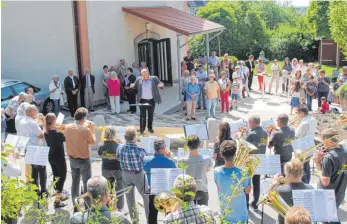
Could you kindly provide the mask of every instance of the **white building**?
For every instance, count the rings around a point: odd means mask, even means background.
[[[124,59],[129,67],[134,62],[146,61],[153,75],[157,76],[170,86],[174,80],[179,80],[180,61],[185,54],[187,45],[188,37],[200,33],[216,32],[225,29],[221,25],[187,14],[189,10],[187,1],[36,1],[5,1],[2,11],[2,78],[13,78],[25,81],[42,88],[47,89],[52,76],[58,74],[62,83],[66,75],[68,68],[72,68],[77,76],[81,76],[85,68],[90,68],[92,74],[96,75],[96,93],[95,100],[102,100],[101,79],[103,65],[114,65],[118,67],[121,59]]]

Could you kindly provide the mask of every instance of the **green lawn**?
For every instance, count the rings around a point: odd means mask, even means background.
[[[322,65],[322,69],[325,70],[325,71],[328,76],[332,76],[333,70],[337,69],[336,68],[336,66],[328,65]],[[266,65],[267,73],[270,73],[271,71],[271,67],[273,63],[273,61],[271,61]],[[278,62],[281,67],[283,66],[284,62],[285,61],[280,61]],[[320,64],[317,62],[312,63],[315,65],[316,64]],[[308,64],[307,62],[306,65]]]

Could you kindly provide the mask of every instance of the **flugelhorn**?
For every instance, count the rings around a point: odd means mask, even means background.
[[[304,163],[310,160],[310,159],[313,155],[312,156],[312,151],[316,150],[316,149],[321,147],[328,141],[334,140],[335,138],[336,142],[338,142],[342,141],[341,137],[337,135],[335,135],[330,138],[323,140],[323,142],[314,146],[311,147],[297,154],[296,153],[296,158],[300,160],[300,161]],[[335,143],[338,144],[340,143]]]
[[[74,202],[76,207],[79,212],[86,212],[84,211],[88,210],[92,208],[83,209],[82,206],[83,202],[85,204],[83,199],[89,197],[92,201],[93,199],[92,195],[88,192],[84,194],[76,198],[75,198]],[[109,201],[111,197],[111,201],[112,200],[128,193],[133,187],[133,185],[131,185],[116,192],[109,196]]]
[[[154,205],[157,210],[162,213],[164,213],[166,214],[177,210],[180,206],[182,202],[182,200],[176,197],[175,194],[172,193],[168,191],[162,191],[157,194],[156,195],[154,199]]]

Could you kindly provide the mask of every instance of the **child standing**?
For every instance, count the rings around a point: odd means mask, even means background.
[[[306,84],[305,88],[306,90],[306,94],[307,106],[310,112],[311,110],[312,112],[312,100],[315,96],[317,89],[317,84],[314,80],[314,76],[312,74],[309,78],[309,80]]]
[[[300,103],[299,99],[300,95],[301,84],[300,81],[295,81],[295,83],[292,89],[292,96],[290,104],[291,106],[291,114],[293,114],[293,109],[297,108],[298,107]]]
[[[233,81],[232,86],[232,105],[230,109],[231,111],[233,108],[234,105],[236,110],[237,108],[238,102],[240,95],[240,83],[236,82],[238,81]]]
[[[5,122],[10,119],[8,118],[6,118],[5,113],[5,112],[4,108],[1,108],[1,140],[4,144],[6,136],[7,123]]]
[[[321,112],[324,113],[328,113],[329,111],[329,105],[325,97],[321,97],[321,106],[322,104],[321,108]]]

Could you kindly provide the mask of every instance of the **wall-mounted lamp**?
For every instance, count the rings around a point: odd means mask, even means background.
[[[150,31],[151,29],[151,24],[147,22],[145,24],[146,31]]]

